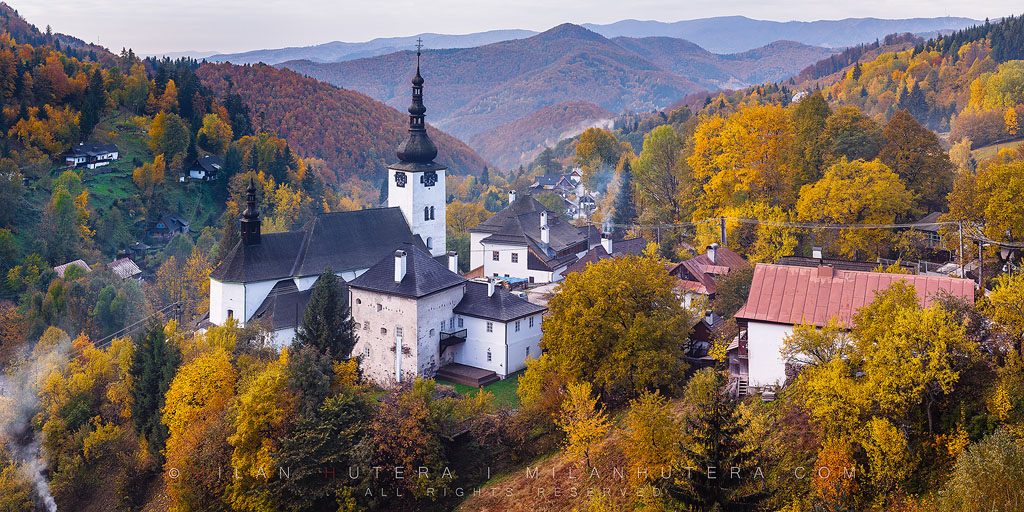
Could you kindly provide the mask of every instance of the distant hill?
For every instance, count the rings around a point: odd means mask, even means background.
[[[358,92],[341,89],[300,75],[294,72],[264,65],[240,66],[229,64],[204,64],[196,71],[203,83],[218,95],[225,95],[230,78],[233,92],[239,94],[255,113],[264,112],[266,116],[266,128],[284,138],[302,157],[321,157],[337,170],[339,181],[353,176],[368,180],[379,179],[386,165],[395,161],[395,149],[406,135],[408,116]],[[486,165],[483,159],[461,141],[428,125],[428,132],[439,148],[438,162],[448,165],[453,172],[479,174]],[[427,106],[431,104],[432,97],[428,95]]]
[[[560,140],[574,136],[602,121],[610,122],[615,113],[588,102],[566,102],[544,107],[523,118],[503,124],[478,134],[467,142],[484,157],[498,166],[510,169],[533,160],[545,147],[554,145]]]
[[[84,60],[88,58],[95,61],[113,59],[114,55],[105,48],[101,46],[85,42],[84,40],[68,35],[54,32],[48,34],[41,31],[34,25],[25,20],[14,8],[4,2],[0,2],[0,32],[7,32],[18,42],[22,44],[30,44],[34,46],[51,46],[71,56]]]
[[[437,126],[463,139],[528,115],[543,107],[568,101],[585,101],[613,111],[654,109],[701,88],[697,83],[666,71],[643,57],[594,32],[573,24],[564,24],[530,38],[500,42],[474,48],[425,51],[423,58],[423,75],[426,80],[428,119]],[[406,51],[366,59],[324,64],[307,61],[290,61],[280,65],[326,82],[362,92],[397,108],[408,104],[407,83],[414,73],[415,55]]]
[[[584,24],[585,27],[608,37],[639,37],[662,36],[686,39],[714,53],[732,53],[745,51],[780,40],[789,40],[809,45],[840,48],[880,39],[889,34],[909,32],[929,36],[939,32],[949,32],[982,23],[975,19],[953,17],[898,19],[852,18],[839,20],[797,21],[781,22],[750,19],[742,16],[728,16],[672,22],[626,20],[604,25]]]
[[[214,62],[230,62],[238,64],[257,63],[276,64],[291,60],[309,60],[315,62],[336,62],[382,55],[415,47],[417,39],[422,38],[424,46],[434,49],[461,48],[479,46],[506,40],[528,37],[537,34],[533,31],[512,29],[513,30],[497,30],[461,35],[452,35],[428,33],[405,37],[376,38],[370,41],[353,43],[336,41],[312,46],[256,50],[238,53],[208,55],[207,60]]]
[[[755,20],[740,16],[730,16],[672,22],[625,20],[609,24],[584,24],[586,28],[610,38],[623,37],[639,38],[652,37],[669,37],[686,39],[713,53],[736,53],[764,46],[779,40],[790,40],[808,45],[840,48],[873,41],[888,34],[910,32],[927,37],[977,24],[975,19],[948,17],[887,20],[870,18],[857,18],[803,22],[780,22]],[[428,49],[468,48],[506,40],[527,38],[536,35],[534,30],[497,30],[461,35],[427,33],[404,37],[379,38],[364,42],[330,42],[312,46],[254,50],[246,52],[208,55],[214,52],[189,52],[189,57],[206,57],[212,62],[257,63],[277,64],[291,60],[309,60],[315,62],[337,62],[382,55],[412,48],[420,36]]]
[[[777,41],[762,47],[740,53],[725,55],[715,54],[688,40],[660,36],[640,38],[616,37],[611,41],[642,56],[664,69],[680,76],[688,78],[711,90],[741,88],[756,84],[784,79],[796,74],[807,65],[835,54],[836,50],[789,41]]]

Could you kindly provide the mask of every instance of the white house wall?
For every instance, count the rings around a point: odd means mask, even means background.
[[[503,378],[508,374],[505,358],[505,324],[496,321],[492,322],[493,332],[486,332],[486,324],[489,320],[461,315],[463,325],[467,332],[467,338],[466,342],[455,347],[454,360],[457,363],[488,370],[493,371]],[[488,348],[491,352],[491,361],[487,361],[487,354]],[[460,328],[456,324],[456,329]]]
[[[236,320],[243,321],[245,320],[239,317],[245,308],[245,286],[240,283],[224,283],[210,278],[210,322],[216,325],[223,325],[227,320],[227,314],[228,310],[233,310]]]
[[[402,380],[411,379],[416,373],[416,355],[417,345],[413,341],[417,327],[416,300],[364,290],[351,289],[352,318],[358,323],[357,328],[358,339],[353,351],[353,355],[363,356],[361,367],[366,377],[383,386],[390,385],[396,381],[396,369],[397,327],[402,327],[403,333],[401,341],[402,352],[400,356]],[[377,310],[378,303],[382,309]],[[382,334],[381,328],[386,329]]]
[[[784,338],[792,332],[792,325],[749,321],[747,329],[748,339],[747,343],[748,353],[748,372],[749,384],[753,386],[782,385],[785,381],[785,361],[782,357],[781,352]]]
[[[475,269],[484,264],[484,248],[481,242],[485,238],[490,235],[486,233],[474,233],[470,233],[470,269]],[[464,257],[461,254],[460,257]]]
[[[420,298],[417,302],[418,329],[417,338],[418,374],[427,377],[433,377],[439,368],[445,364],[452,362],[455,354],[449,348],[442,357],[440,353],[440,335],[442,328],[447,331],[453,317],[453,309],[462,300],[464,293],[464,285],[458,286]]]
[[[485,277],[492,277],[496,275],[502,277],[508,276],[528,279],[532,277],[535,283],[546,283],[561,279],[561,272],[556,272],[532,270],[528,268],[529,250],[526,246],[518,246],[503,244],[483,244],[483,261]],[[518,261],[513,264],[512,259],[512,253],[518,254]],[[499,260],[494,262],[493,255],[494,250],[498,252]]]
[[[515,332],[515,321],[509,322],[507,326],[508,332],[507,340],[508,346],[508,363],[509,373],[513,373],[526,368],[527,348],[529,346],[529,357],[538,358],[541,353],[539,344],[542,332],[541,326],[543,317],[540,313],[532,316],[534,320],[534,326],[530,328],[529,323],[530,316],[519,319],[520,325],[520,331]]]

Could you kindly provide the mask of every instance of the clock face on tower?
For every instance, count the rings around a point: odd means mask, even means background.
[[[396,186],[404,188],[407,182],[407,177],[406,173],[402,172],[395,172],[395,180]]]
[[[438,177],[436,171],[427,171],[421,175],[421,183],[426,187],[430,187],[434,186],[437,182]]]

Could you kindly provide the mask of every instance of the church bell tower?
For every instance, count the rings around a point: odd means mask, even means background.
[[[416,73],[412,81],[412,103],[408,109],[409,115],[408,137],[397,147],[398,162],[390,165],[388,171],[388,206],[400,208],[414,234],[422,238],[432,256],[446,255],[446,186],[445,177],[446,167],[434,162],[438,149],[426,133],[425,116],[426,109],[423,102],[423,79],[420,73],[420,61],[422,42],[418,40],[416,56],[417,60]]]

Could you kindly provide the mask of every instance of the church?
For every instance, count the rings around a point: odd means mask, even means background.
[[[408,137],[397,149],[398,162],[388,166],[388,202],[387,207],[319,214],[298,231],[262,234],[255,188],[251,181],[240,223],[240,240],[210,275],[210,323],[220,326],[233,319],[240,324],[259,321],[273,329],[274,345],[280,348],[291,344],[315,281],[328,268],[346,283],[351,313],[357,325],[358,341],[352,356],[362,356],[364,375],[382,385],[439,375],[469,385],[483,385],[523,369],[528,356],[539,357],[542,316],[547,309],[531,303],[490,281],[470,281],[457,274],[457,254],[446,250],[445,167],[435,162],[437,148],[426,132],[423,84],[417,51],[417,70],[412,82]]]

